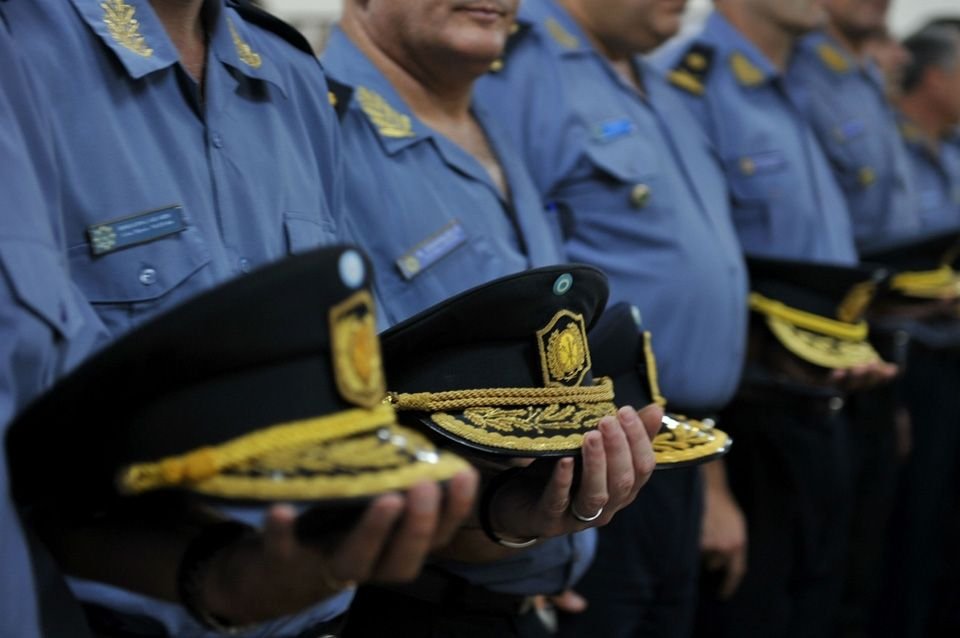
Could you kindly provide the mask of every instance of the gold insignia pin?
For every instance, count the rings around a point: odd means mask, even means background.
[[[651,195],[651,190],[649,186],[641,183],[642,184],[637,184],[632,188],[630,196],[630,203],[633,208],[637,209],[644,208],[649,202]]]
[[[551,36],[557,43],[566,48],[571,49],[578,48],[580,45],[579,39],[568,31],[554,18],[549,18],[546,23],[547,30]]]
[[[582,315],[566,310],[560,310],[545,327],[536,333],[539,347],[544,383],[546,387],[569,386],[580,385],[591,365],[585,325]]]
[[[756,167],[755,163],[751,158],[747,157],[742,157],[739,163],[740,169],[742,173],[747,176],[752,176],[756,171]]]
[[[140,31],[139,21],[135,17],[136,9],[122,0],[106,0],[99,5],[104,13],[103,20],[113,40],[132,52],[143,57],[152,57],[153,49],[148,46]]]
[[[376,331],[374,303],[369,292],[361,291],[331,309],[329,317],[334,374],[337,388],[343,398],[361,407],[373,408],[381,402],[386,393],[379,343]]]
[[[740,84],[749,87],[756,86],[762,83],[764,79],[764,73],[755,65],[742,53],[734,53],[730,59],[730,64],[734,74]]]
[[[831,70],[837,73],[844,73],[848,71],[850,66],[847,60],[840,51],[833,46],[827,43],[822,43],[817,48],[818,55],[822,62]]]
[[[359,87],[356,92],[357,100],[364,112],[382,136],[390,138],[406,138],[415,136],[410,118],[392,108],[381,95],[364,87]]]
[[[705,88],[700,80],[688,71],[681,69],[675,69],[668,74],[669,81],[676,86],[696,95],[701,95],[705,92]]]
[[[504,67],[504,63],[502,59],[497,59],[492,62],[490,66],[490,71],[494,73],[501,71]]]
[[[694,52],[687,55],[685,59],[685,64],[692,70],[697,71],[701,71],[705,69],[707,65],[707,61],[706,57],[699,53]]]
[[[870,166],[866,166],[859,169],[858,177],[860,185],[865,188],[873,185],[876,181],[876,175],[874,170]]]
[[[262,59],[260,55],[252,50],[249,44],[242,40],[232,22],[228,17],[227,21],[231,36],[233,42],[237,53],[242,62],[255,69],[259,69],[262,64]]]

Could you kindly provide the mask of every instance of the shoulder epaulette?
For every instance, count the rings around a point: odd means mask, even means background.
[[[836,73],[845,73],[850,70],[850,64],[842,52],[830,43],[824,42],[817,46],[816,50],[819,58],[824,65],[830,70]]]
[[[490,65],[490,73],[497,73],[503,69],[505,61],[523,38],[531,29],[531,24],[526,22],[515,22],[511,27],[502,55]]]
[[[229,0],[228,4],[238,12],[245,20],[273,33],[300,50],[313,56],[317,55],[308,41],[297,29],[273,15],[255,6],[248,0]]]
[[[339,118],[342,119],[348,110],[351,99],[352,100],[354,89],[349,86],[336,81],[328,77],[326,78],[329,91],[329,97],[330,103],[336,112]]]
[[[674,85],[696,95],[704,95],[706,82],[714,61],[714,49],[709,45],[698,43],[691,46],[676,65],[668,74],[668,80]]]

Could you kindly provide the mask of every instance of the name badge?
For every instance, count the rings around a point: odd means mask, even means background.
[[[778,170],[782,168],[786,165],[786,160],[780,151],[768,151],[770,152],[760,153],[742,157],[738,162],[740,172],[746,176]]]
[[[398,267],[405,280],[411,280],[422,271],[431,266],[466,242],[466,233],[458,221],[454,220],[439,231],[422,242],[396,261]]]
[[[593,132],[594,138],[598,141],[605,143],[623,137],[630,135],[636,130],[635,124],[629,119],[624,118],[622,119],[612,120],[593,126]]]
[[[866,130],[866,125],[860,120],[851,120],[840,125],[836,130],[836,136],[840,142],[848,141],[856,138],[864,134]]]
[[[103,255],[133,245],[152,241],[170,235],[178,233],[186,229],[182,206],[174,205],[88,226],[87,232],[91,247],[91,251],[94,256]]]

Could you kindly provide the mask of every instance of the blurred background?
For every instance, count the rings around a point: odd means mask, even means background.
[[[331,23],[337,19],[343,0],[262,0],[262,4],[279,16],[298,27],[318,49],[322,46]],[[893,0],[891,12],[891,28],[895,35],[902,37],[908,35],[932,17],[941,15],[960,14],[960,2],[956,0]],[[688,28],[694,27],[710,9],[713,0],[691,0],[688,12]]]

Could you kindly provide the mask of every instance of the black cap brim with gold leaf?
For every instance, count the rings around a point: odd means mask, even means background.
[[[785,349],[805,362],[824,368],[840,369],[878,362],[882,359],[868,340],[869,328],[863,316],[889,277],[889,271],[879,266],[849,266],[749,257],[747,261],[751,279],[750,310],[762,316],[768,329]]]
[[[861,255],[864,260],[883,265],[895,271],[890,280],[886,296],[905,301],[928,301],[938,299],[951,299],[960,296],[960,277],[955,269],[960,258],[960,231],[954,230],[899,239],[876,245]]]
[[[607,309],[589,334],[594,367],[598,374],[612,378],[615,390],[615,402],[618,406],[629,405],[638,409],[651,403],[667,408],[667,399],[660,393],[656,360],[653,350],[651,333],[644,330],[640,311],[629,304],[619,303]],[[732,439],[709,420],[697,420],[669,413],[663,417],[660,430],[652,441],[658,469],[678,468],[707,462],[725,455],[731,449]]]
[[[513,456],[571,456],[579,453],[584,434],[596,428],[601,418],[615,413],[612,383],[593,376],[587,332],[603,309],[608,293],[606,277],[595,268],[580,264],[536,269],[502,278],[455,296],[391,328],[381,335],[390,396],[402,422],[421,424],[450,441],[477,452]]]
[[[13,489],[19,502],[90,510],[118,498],[162,490],[178,490],[231,501],[331,501],[362,498],[407,487],[422,479],[443,480],[468,467],[465,461],[437,449],[421,435],[397,425],[393,408],[383,403],[385,387],[373,302],[369,289],[369,262],[351,247],[331,247],[292,257],[237,279],[197,297],[128,334],[87,362],[34,404],[11,427],[8,438]]]

